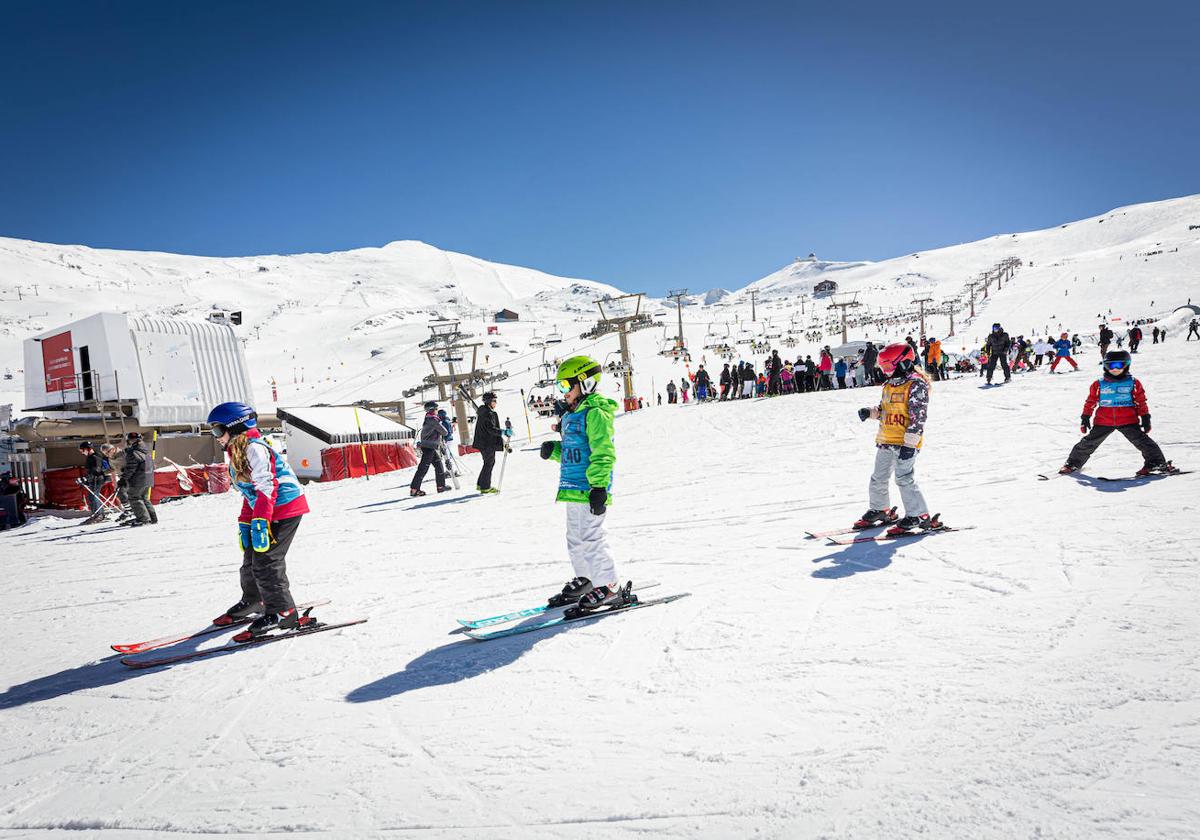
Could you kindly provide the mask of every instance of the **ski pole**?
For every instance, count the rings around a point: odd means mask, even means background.
[[[510,447],[506,444],[502,458],[499,476],[495,488],[498,493],[501,489],[508,455],[510,451]]]
[[[520,389],[520,390],[525,417],[527,421],[527,439],[530,444],[532,441],[531,426],[528,409],[528,404],[525,397],[524,388]]]
[[[354,412],[360,445],[360,449],[363,462],[365,475],[369,482],[369,468],[366,450],[361,428],[357,406],[354,406]]]

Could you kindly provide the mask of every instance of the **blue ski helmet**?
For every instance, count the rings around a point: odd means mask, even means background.
[[[217,405],[210,411],[207,422],[211,427],[214,437],[218,437],[227,432],[231,435],[239,434],[247,429],[256,427],[257,414],[253,408],[241,402],[228,402]]]

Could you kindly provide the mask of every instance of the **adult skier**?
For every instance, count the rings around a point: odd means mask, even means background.
[[[290,590],[286,567],[286,556],[302,518],[310,510],[298,479],[283,455],[274,450],[257,429],[257,414],[252,407],[240,402],[225,402],[214,407],[208,416],[211,433],[228,457],[231,481],[244,498],[238,519],[239,539],[243,560],[239,572],[241,599],[212,622],[221,626],[260,613],[244,632],[233,638],[238,641],[298,628],[301,623]]]
[[[1128,330],[1129,350],[1132,353],[1137,353],[1143,334],[1141,328],[1135,325]]]
[[[778,350],[773,350],[765,365],[768,377],[767,392],[767,396],[779,396],[782,384],[781,375],[783,363],[779,355]]]
[[[926,502],[915,480],[915,457],[922,445],[930,393],[929,379],[914,366],[918,356],[908,343],[886,345],[879,353],[878,365],[886,377],[879,405],[858,410],[861,422],[873,417],[881,422],[876,438],[875,466],[869,484],[869,509],[852,527],[859,529],[892,524],[886,534],[896,536],[935,529],[941,524],[930,519]],[[889,480],[894,476],[904,508],[904,517],[898,520],[889,515]]]
[[[702,402],[708,399],[712,384],[710,376],[702,364],[700,365],[695,376],[695,397],[698,402]]]
[[[560,462],[559,489],[555,500],[567,503],[567,548],[575,576],[549,602],[552,607],[575,603],[584,611],[618,603],[620,597],[618,579],[603,528],[607,506],[611,501],[611,490],[615,460],[614,419],[617,402],[598,394],[602,367],[588,356],[573,356],[560,363],[555,380],[570,410],[562,419],[562,440],[541,443],[540,457]]]
[[[988,357],[986,371],[986,383],[991,385],[996,364],[1000,363],[1004,376],[1004,381],[1008,383],[1011,379],[1011,372],[1008,362],[1008,354],[1011,344],[1011,340],[1009,336],[999,323],[993,323],[991,332],[987,338],[985,345]]]
[[[1070,339],[1068,333],[1064,332],[1054,344],[1055,357],[1050,366],[1050,372],[1054,373],[1058,365],[1065,360],[1070,364],[1073,370],[1078,370],[1078,365],[1072,357],[1072,351],[1073,347]]]
[[[107,480],[101,457],[95,453],[92,443],[88,441],[79,443],[79,450],[85,458],[85,462],[83,482],[87,489],[84,494],[89,513],[94,517],[102,512],[102,504],[100,500],[101,489]]]
[[[1100,355],[1103,356],[1107,354],[1109,347],[1113,341],[1114,335],[1114,331],[1105,324],[1101,324],[1099,328],[1099,335],[1098,342]]]
[[[134,527],[159,523],[157,514],[151,499],[154,470],[152,458],[143,441],[141,433],[135,431],[127,434],[122,471],[120,481],[126,491],[133,518],[124,524]]]
[[[1192,318],[1189,324],[1189,331],[1186,338],[1186,341],[1190,341],[1194,335],[1200,341],[1200,322],[1198,322],[1196,318]]]
[[[483,462],[477,481],[477,490],[482,494],[492,494],[500,492],[490,485],[497,451],[508,449],[503,437],[496,409],[497,395],[492,392],[484,393],[478,410],[472,446],[482,454]]]
[[[1148,436],[1151,429],[1151,417],[1142,383],[1130,374],[1131,358],[1129,351],[1109,351],[1103,362],[1103,376],[1091,384],[1082,410],[1080,430],[1085,435],[1073,448],[1060,472],[1065,475],[1078,471],[1107,437],[1114,431],[1120,431],[1142,454],[1145,462],[1135,475],[1144,476],[1156,473],[1170,474],[1179,471],[1165,459],[1160,447]]]
[[[423,496],[428,495],[420,488],[431,464],[434,468],[437,492],[446,492],[449,488],[446,484],[446,475],[442,460],[439,456],[444,429],[437,416],[437,402],[429,401],[424,404],[426,413],[418,441],[418,447],[421,452],[421,458],[410,485],[410,496]]]
[[[729,395],[732,380],[729,362],[725,363],[719,378],[720,391],[719,398],[720,401],[726,401]]]

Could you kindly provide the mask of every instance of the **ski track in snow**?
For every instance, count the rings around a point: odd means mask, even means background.
[[[622,576],[693,596],[642,612],[484,643],[462,638],[453,621],[536,603],[570,574],[563,546],[563,510],[552,503],[557,469],[530,452],[513,452],[499,497],[406,500],[407,473],[308,488],[314,512],[303,522],[288,562],[296,598],[331,597],[325,619],[370,616],[368,625],[142,672],[123,668],[106,646],[203,623],[238,596],[233,497],[192,497],[160,506],[161,528],[91,534],[48,520],[0,536],[9,578],[0,714],[0,837],[246,837],[290,833],[313,837],[756,837],[1188,838],[1200,822],[1200,683],[1196,475],[1132,485],[1035,479],[1063,462],[1089,378],[1036,373],[987,392],[971,377],[934,385],[927,440],[916,469],[927,498],[948,523],[978,528],[928,539],[834,547],[803,533],[851,521],[864,508],[874,429],[853,416],[871,392],[855,390],[744,403],[656,408],[622,418],[609,534]],[[1181,464],[1196,452],[1193,350],[1179,342],[1139,353],[1136,370],[1149,390],[1157,437]],[[1136,468],[1137,452],[1113,436],[1087,466],[1096,475]],[[220,645],[220,634],[182,645]]]

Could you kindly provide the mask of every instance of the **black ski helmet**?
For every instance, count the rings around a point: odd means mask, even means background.
[[[1129,352],[1124,350],[1114,350],[1106,353],[1103,362],[1104,371],[1106,375],[1118,376],[1123,376],[1128,374],[1131,364],[1131,357]]]
[[[78,447],[80,451],[88,450],[89,449],[93,449],[93,446],[91,442],[85,440],[80,443]]]
[[[437,409],[437,401],[427,401],[424,405],[424,410],[428,411],[432,411]]]

